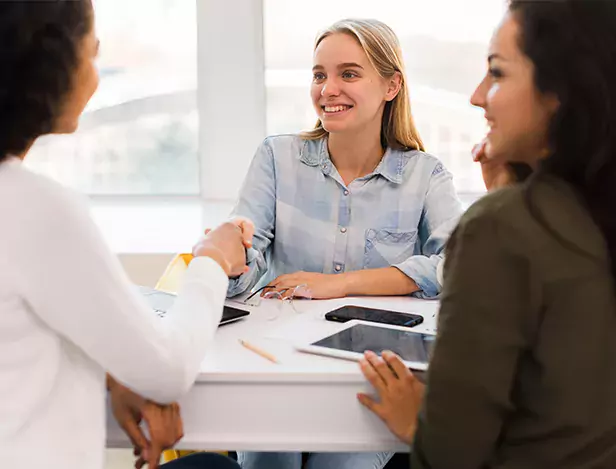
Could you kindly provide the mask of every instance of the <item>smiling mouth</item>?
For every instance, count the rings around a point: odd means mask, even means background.
[[[324,105],[326,106],[321,106],[322,109],[326,115],[333,115],[340,114],[349,110],[353,108],[353,106],[349,105],[344,105],[330,106]]]

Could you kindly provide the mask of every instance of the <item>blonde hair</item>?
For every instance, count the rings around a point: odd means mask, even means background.
[[[337,22],[319,34],[316,40],[315,50],[324,39],[332,35],[340,33],[350,35],[356,39],[366,54],[371,64],[382,78],[391,78],[398,72],[401,77],[401,87],[397,96],[391,101],[386,103],[383,115],[381,129],[381,142],[384,147],[407,150],[419,150],[424,151],[424,145],[415,126],[411,111],[410,99],[402,53],[398,38],[392,29],[380,21],[369,19],[346,19]],[[314,129],[301,134],[302,138],[309,140],[316,140],[327,136],[328,132],[324,129],[319,119]]]

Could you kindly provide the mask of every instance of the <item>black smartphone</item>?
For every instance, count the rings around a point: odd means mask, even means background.
[[[343,323],[354,319],[399,326],[409,327],[413,327],[423,322],[423,317],[419,315],[410,313],[403,313],[391,311],[355,306],[345,306],[336,310],[326,313],[325,318],[330,321],[341,322]]]

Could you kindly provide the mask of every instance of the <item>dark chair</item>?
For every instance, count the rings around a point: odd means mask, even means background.
[[[169,462],[161,466],[162,469],[240,469],[240,466],[231,458],[215,453],[195,453]]]
[[[395,453],[388,463],[386,464],[385,469],[409,469],[410,465],[409,454],[407,453]]]

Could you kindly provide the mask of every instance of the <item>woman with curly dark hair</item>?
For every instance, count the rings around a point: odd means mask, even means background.
[[[98,51],[91,0],[0,1],[0,254],[0,450],[3,468],[20,469],[51,467],[65,469],[101,469],[105,437],[105,376],[112,395],[114,414],[136,444],[139,467],[146,463],[156,467],[162,445],[173,444],[182,432],[177,405],[157,405],[176,401],[192,384],[221,317],[229,275],[240,275],[245,269],[245,248],[252,238],[250,222],[228,223],[211,232],[194,249],[195,258],[190,264],[183,288],[168,319],[159,320],[129,283],[117,260],[109,251],[79,197],[55,183],[25,169],[21,164],[33,143],[42,135],[74,132],[82,111],[98,86],[98,76],[94,62]],[[137,426],[142,417],[150,426],[150,440],[146,439]],[[210,464],[215,456],[198,456]]]
[[[490,193],[466,212],[449,243],[437,342],[430,365],[424,402],[417,421],[417,406],[424,389],[394,356],[385,354],[385,361],[369,353],[362,367],[382,397],[378,403],[364,396],[361,400],[381,416],[398,436],[413,444],[412,468],[463,469],[616,468],[616,0],[512,0],[507,14],[491,41],[487,74],[472,97],[472,103],[484,109],[490,129],[484,156],[497,163],[524,163],[534,170],[525,181]]]

